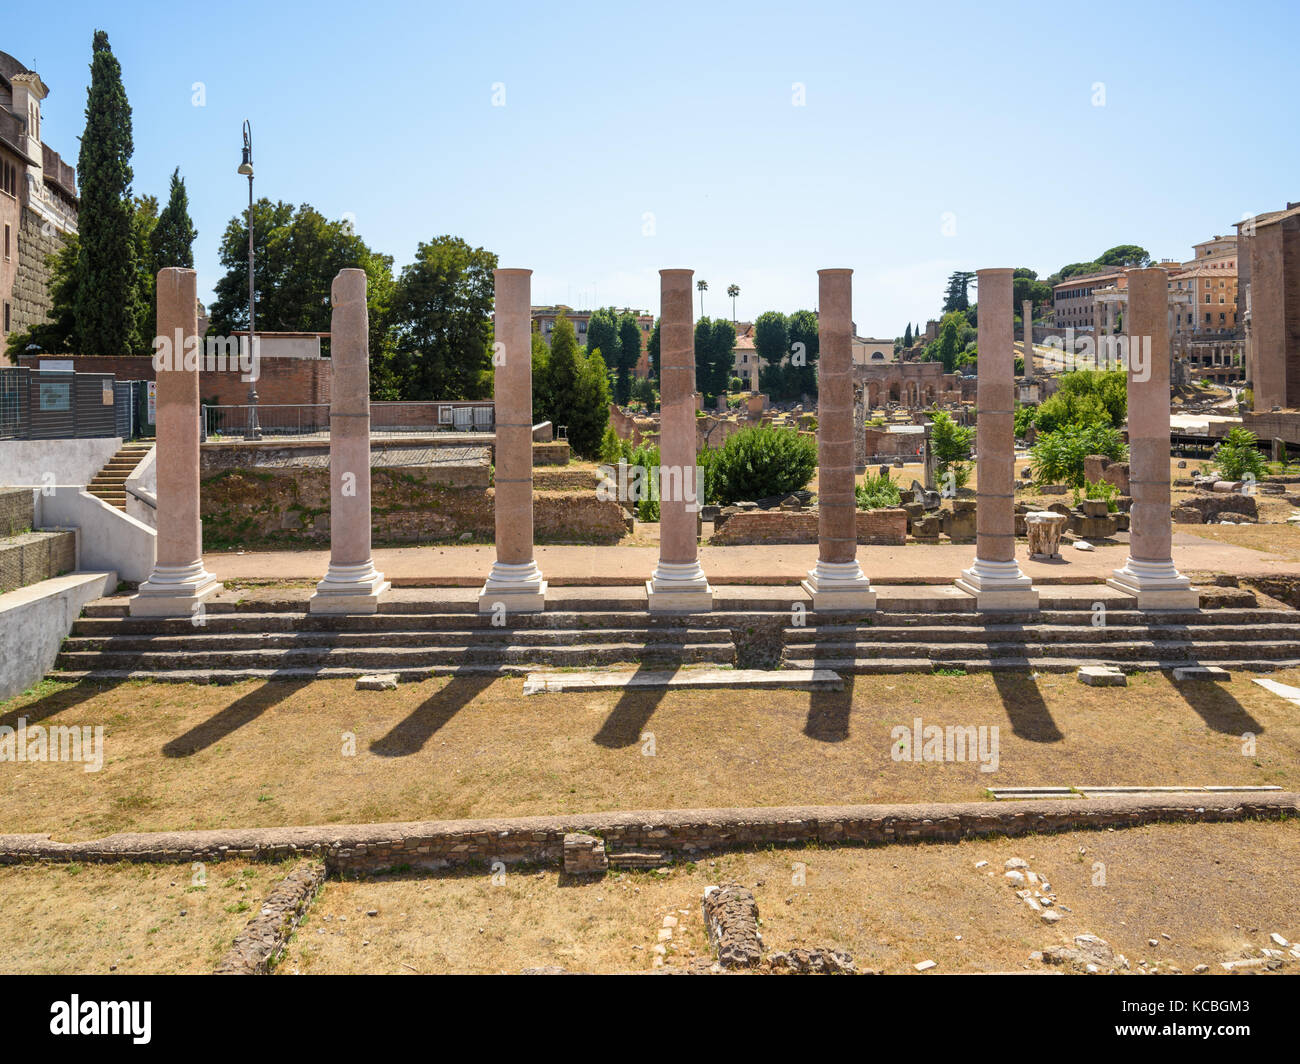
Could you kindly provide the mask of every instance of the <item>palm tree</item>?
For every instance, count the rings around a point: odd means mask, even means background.
[[[696,282],[697,289],[700,293],[701,305],[701,310],[700,314],[703,318],[703,294],[708,288],[708,282],[702,279]]]
[[[740,287],[734,283],[728,286],[727,295],[732,299],[733,305],[733,326],[736,320],[735,301],[741,291]]]

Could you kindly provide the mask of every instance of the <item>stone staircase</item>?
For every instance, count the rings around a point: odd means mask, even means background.
[[[209,612],[200,627],[185,619],[130,618],[124,600],[105,600],[88,606],[64,643],[54,666],[65,678],[150,678],[180,682],[234,682],[245,679],[354,677],[376,672],[396,673],[402,682],[443,674],[522,674],[537,668],[588,668],[617,665],[660,669],[692,665],[730,666],[737,656],[732,633],[715,614],[705,626],[687,618],[660,619],[637,612],[519,614],[505,627],[493,627],[490,617],[473,612],[420,612],[405,610],[350,616],[314,615],[287,609],[252,612]]]
[[[87,486],[86,491],[122,511],[126,511],[126,496],[125,483],[135,468],[153,446],[152,441],[126,442],[95,476]]]
[[[1036,614],[990,616],[985,624],[979,614],[964,612],[877,612],[868,624],[824,624],[802,628],[786,628],[782,665],[791,668],[821,668],[850,673],[909,673],[948,670],[980,671],[1030,669],[1042,672],[1070,672],[1083,665],[1112,664],[1126,671],[1161,669],[1196,663],[1250,671],[1267,671],[1300,666],[1300,613],[1287,609],[1234,608],[1145,615],[1136,610],[1109,607],[1103,624],[1095,625],[1092,610],[1045,609]]]
[[[691,616],[649,615],[633,590],[600,596],[574,589],[544,614],[514,614],[502,628],[477,611],[474,591],[394,590],[375,615],[313,615],[306,612],[307,590],[263,593],[229,592],[211,604],[200,626],[185,618],[130,618],[125,595],[89,603],[61,648],[55,667],[63,678],[154,679],[181,682],[234,682],[245,679],[350,677],[389,671],[405,682],[439,674],[520,674],[543,667],[564,669],[709,667],[819,669],[868,674],[1006,670],[1072,671],[1082,665],[1114,664],[1129,672],[1200,663],[1253,672],[1300,666],[1300,611],[1257,605],[1254,594],[1233,589],[1209,610],[1144,615],[1129,607],[1129,598],[1100,586],[1082,586],[1046,594],[1040,613],[980,615],[968,606],[969,599],[907,593],[880,597],[876,613],[852,616],[805,613],[799,626],[790,605],[803,597],[794,587],[766,589],[758,596],[719,595],[717,611]],[[1109,596],[1102,615],[1093,599]]]

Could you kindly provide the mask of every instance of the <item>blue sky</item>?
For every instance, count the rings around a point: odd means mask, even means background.
[[[685,265],[710,282],[705,313],[729,313],[726,285],[739,283],[738,317],[815,305],[818,267],[855,268],[854,318],[863,334],[892,336],[936,313],[951,269],[1027,265],[1044,274],[1118,243],[1140,243],[1158,257],[1187,258],[1192,243],[1229,230],[1242,216],[1300,199],[1298,9],[1292,2],[1050,5],[938,3],[427,3],[402,0],[118,5],[65,0],[56,18],[7,20],[0,47],[39,72],[49,87],[43,138],[75,164],[94,28],[107,29],[134,110],[135,190],[165,197],[168,174],[179,164],[189,189],[201,293],[206,297],[219,274],[216,245],[227,222],[246,203],[247,185],[237,174],[242,119],[253,122],[257,195],[313,205],[331,218],[350,214],[369,245],[409,263],[418,242],[447,232],[497,252],[502,265],[533,268],[533,301],[658,307],[657,269]],[[204,83],[205,106],[192,105],[195,82]]]

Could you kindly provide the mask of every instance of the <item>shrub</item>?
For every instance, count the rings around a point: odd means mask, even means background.
[[[706,467],[705,502],[727,505],[741,500],[751,500],[786,494],[804,488],[811,480],[817,466],[817,445],[815,440],[792,429],[769,426],[756,426],[742,429],[727,440],[723,447],[703,458],[701,465]]]
[[[1266,461],[1256,446],[1257,438],[1253,432],[1238,426],[1228,431],[1222,442],[1214,447],[1215,465],[1221,475],[1228,480],[1239,480],[1248,475],[1255,478],[1262,476],[1266,473]]]
[[[969,481],[970,471],[968,463],[976,431],[970,427],[959,426],[947,412],[935,409],[929,413],[932,424],[930,443],[934,453],[936,474],[939,479],[948,481],[953,489],[961,489]]]
[[[1069,425],[1053,431],[1040,434],[1031,451],[1031,465],[1037,483],[1059,483],[1074,487],[1081,487],[1085,484],[1084,461],[1088,455],[1096,454],[1105,456],[1113,461],[1123,461],[1128,456],[1119,429],[1106,425],[1081,426]]]
[[[867,510],[898,506],[901,500],[900,489],[888,474],[868,476],[863,483],[855,486],[855,495],[858,508]]]
[[[1035,424],[1036,414],[1036,407],[1028,405],[1017,405],[1014,412],[1014,436],[1021,439],[1027,436],[1030,428]]]
[[[1083,499],[1096,500],[1106,500],[1109,512],[1118,512],[1118,504],[1116,500],[1119,494],[1119,489],[1114,483],[1105,480],[1093,482],[1086,479],[1082,489],[1076,487],[1073,493],[1074,504],[1078,506]]]
[[[646,522],[655,522],[659,520],[660,515],[658,481],[657,476],[660,459],[660,452],[658,447],[643,444],[631,451],[627,460],[630,466],[641,466],[645,471],[646,496],[636,501],[636,515],[639,520]]]

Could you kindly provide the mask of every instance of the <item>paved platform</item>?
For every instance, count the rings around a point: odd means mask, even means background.
[[[569,585],[588,588],[642,586],[659,559],[657,546],[539,545],[535,557],[553,591]],[[374,564],[395,586],[480,588],[496,557],[493,545],[430,545],[375,549]],[[797,585],[817,562],[817,544],[791,545],[701,546],[699,560],[712,585]],[[974,559],[973,545],[927,545],[911,544],[901,547],[861,546],[857,558],[874,586],[940,584],[952,583]],[[1274,554],[1212,541],[1184,531],[1173,535],[1174,562],[1185,574],[1300,575],[1300,563]],[[208,567],[220,581],[319,580],[329,565],[328,549],[291,551],[209,552],[204,555]],[[1065,546],[1059,560],[1030,560],[1024,543],[1017,543],[1017,560],[1038,587],[1103,581],[1126,562],[1128,546],[1108,543],[1088,553]]]

